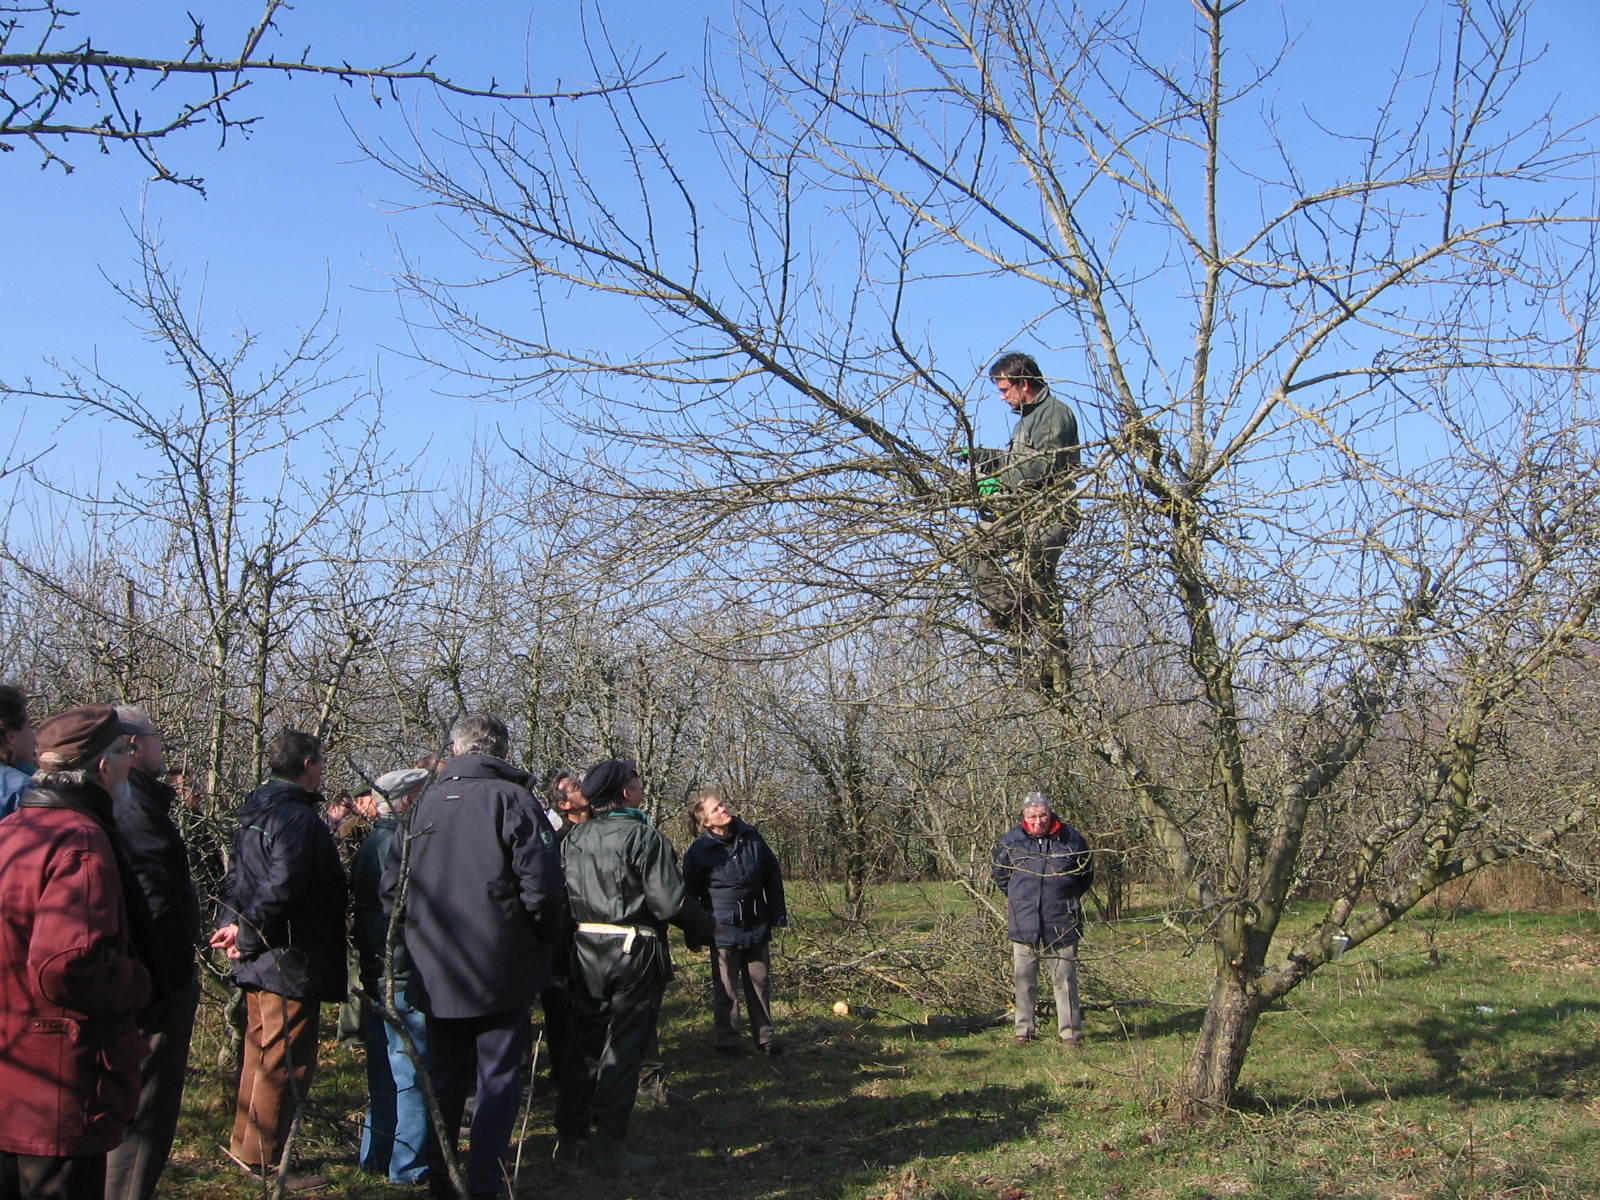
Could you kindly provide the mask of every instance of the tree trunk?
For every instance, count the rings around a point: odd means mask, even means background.
[[[1220,1112],[1229,1105],[1264,1003],[1247,968],[1226,964],[1219,968],[1204,1021],[1176,1097],[1174,1109],[1177,1117],[1188,1119]]]

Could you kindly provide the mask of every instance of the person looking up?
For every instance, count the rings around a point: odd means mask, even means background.
[[[105,1200],[151,1200],[168,1158],[181,1108],[191,1039],[202,986],[196,968],[196,941],[201,921],[198,897],[190,873],[188,849],[171,815],[178,793],[163,780],[165,743],[162,733],[142,708],[117,706],[118,721],[134,730],[127,784],[114,795],[114,818],[127,858],[146,901],[161,947],[167,995],[138,1014],[137,1026],[151,1048],[141,1066],[139,1106],[122,1143],[108,1156]]]
[[[758,831],[733,813],[719,796],[709,794],[699,797],[691,806],[691,820],[703,832],[685,851],[683,873],[687,890],[723,927],[713,940],[711,977],[715,1046],[720,1053],[738,1055],[741,1047],[739,992],[745,995],[746,1011],[757,1051],[775,1056],[783,1051],[775,1039],[770,986],[770,946],[772,929],[788,924],[782,876],[778,860]]]

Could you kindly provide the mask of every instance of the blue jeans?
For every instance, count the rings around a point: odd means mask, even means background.
[[[369,1104],[363,1124],[360,1154],[361,1168],[376,1174],[386,1174],[391,1182],[404,1185],[421,1181],[425,1171],[424,1155],[430,1126],[422,1090],[416,1080],[416,1067],[407,1055],[400,1034],[364,1005],[363,1036],[366,1051]],[[401,1016],[414,1041],[419,1055],[426,1052],[426,1018],[399,1001]]]

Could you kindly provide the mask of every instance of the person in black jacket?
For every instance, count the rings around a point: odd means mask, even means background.
[[[451,731],[453,754],[408,814],[401,838],[395,839],[384,875],[383,894],[387,910],[403,900],[405,937],[413,968],[407,998],[426,1015],[427,1063],[452,1151],[475,1077],[477,1088],[465,1182],[470,1197],[495,1197],[503,1192],[506,1155],[521,1099],[521,1071],[528,1057],[530,1001],[554,982],[548,960],[561,928],[565,889],[553,831],[527,785],[529,776],[505,760],[510,741],[506,724],[489,714],[471,714],[458,719]],[[437,1139],[428,1137],[426,1181],[433,1196],[455,1196]],[[408,875],[401,895],[401,854],[409,844]]]
[[[685,852],[683,874],[689,893],[722,924],[712,947],[712,992],[716,1050],[720,1053],[739,1055],[742,1041],[738,996],[742,984],[749,1021],[760,1052],[776,1056],[783,1051],[776,1041],[771,1009],[770,968],[771,929],[787,925],[782,874],[776,857],[756,829],[734,815],[718,796],[707,794],[694,801],[690,821],[704,832]]]
[[[1081,896],[1093,883],[1093,864],[1087,844],[1080,832],[1058,819],[1043,793],[1030,792],[1024,800],[1021,823],[1000,839],[993,857],[993,880],[1007,897],[1008,937],[1012,943],[1015,992],[1015,1041],[1020,1044],[1034,1040],[1038,969],[1041,959],[1049,965],[1055,996],[1060,1039],[1070,1047],[1080,1047],[1082,1039],[1075,952],[1082,930]]]
[[[105,1200],[150,1200],[167,1161],[181,1106],[188,1055],[200,990],[195,958],[200,915],[184,842],[170,814],[177,793],[161,779],[164,768],[164,737],[141,708],[117,706],[117,720],[133,730],[131,767],[126,785],[113,793],[114,818],[125,854],[146,899],[160,945],[168,993],[138,1014],[137,1025],[151,1048],[141,1067],[139,1107],[123,1142],[107,1156]]]
[[[432,777],[430,770],[413,768],[390,771],[375,781],[373,826],[354,857],[351,870],[353,930],[361,989],[371,1001],[362,1005],[362,1033],[367,1065],[368,1107],[363,1123],[359,1160],[363,1169],[402,1185],[420,1181],[425,1173],[425,1153],[429,1120],[422,1092],[416,1081],[416,1061],[408,1054],[402,1035],[370,1002],[389,1007],[392,986],[392,1013],[404,1023],[418,1054],[426,1053],[425,1017],[405,999],[412,971],[403,936],[396,939],[391,960],[389,949],[390,922],[382,907],[381,880],[402,816]]]
[[[247,797],[240,811],[232,862],[219,899],[219,927],[209,942],[234,961],[233,976],[248,1001],[245,1052],[229,1154],[255,1175],[270,1176],[278,1165],[298,1103],[305,1098],[314,1077],[321,1002],[342,1000],[347,991],[345,921],[348,886],[337,848],[319,814],[324,766],[320,739],[298,731],[284,729],[269,744],[270,779]],[[324,1186],[327,1179],[291,1170],[284,1182],[289,1191]]]

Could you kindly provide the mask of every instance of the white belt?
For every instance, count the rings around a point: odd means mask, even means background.
[[[625,953],[631,954],[636,938],[642,937],[653,938],[657,936],[655,930],[648,927],[636,927],[599,923],[579,923],[576,930],[581,933],[624,937],[623,949]]]

